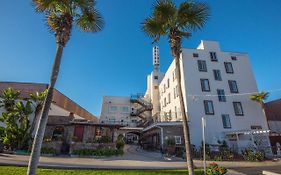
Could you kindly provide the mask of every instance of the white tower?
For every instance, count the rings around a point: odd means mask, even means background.
[[[154,46],[153,49],[153,62],[154,70],[158,70],[159,68],[160,61],[159,58],[159,47],[158,46]]]

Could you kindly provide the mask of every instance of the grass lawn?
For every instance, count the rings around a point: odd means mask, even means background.
[[[50,169],[40,168],[37,172],[38,175],[186,175],[188,171],[184,170],[76,170],[53,169]],[[25,167],[3,166],[0,166],[0,174],[7,175],[25,175],[26,173],[27,168]],[[202,175],[204,171],[200,170],[195,170],[195,174],[198,175]]]

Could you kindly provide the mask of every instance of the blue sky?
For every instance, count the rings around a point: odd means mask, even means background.
[[[74,30],[70,41],[64,51],[60,75],[56,87],[62,92],[95,115],[100,115],[101,100],[104,95],[124,96],[139,92],[144,92],[146,88],[146,75],[152,71],[152,49],[151,40],[144,35],[140,29],[141,23],[150,13],[153,0],[98,0],[97,7],[104,17],[106,24],[102,32],[94,34],[84,33]],[[220,1],[206,0],[212,9],[211,17],[203,30],[194,32],[191,38],[183,43],[183,47],[195,48],[201,39],[216,40],[220,42],[222,50],[248,52],[258,84],[260,90],[276,89],[281,88],[281,77],[280,73],[281,59],[281,24],[280,20],[281,14],[281,1],[273,0],[234,0]],[[0,18],[1,23],[0,32],[0,81],[14,81],[48,83],[50,72],[55,52],[55,38],[48,30],[44,22],[44,15],[35,13],[30,1],[4,0],[0,8],[1,13]],[[161,70],[165,72],[172,60],[166,38],[159,42],[161,62]],[[272,93],[269,100],[280,98],[281,92]],[[177,3],[183,2],[178,0]]]

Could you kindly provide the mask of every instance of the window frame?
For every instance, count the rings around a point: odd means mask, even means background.
[[[231,93],[239,93],[238,84],[237,86],[237,81],[233,80],[228,80],[229,88]],[[233,91],[232,84],[233,83],[234,83],[236,87],[236,91]]]
[[[244,112],[243,107],[241,102],[233,102],[233,106],[234,112],[236,116],[244,116]],[[239,104],[241,108],[241,113],[236,113],[239,111],[235,110],[238,108],[236,108],[237,106],[235,105]]]
[[[233,67],[232,62],[224,62],[225,69],[226,73],[230,74],[234,74],[234,71]],[[231,71],[228,70],[228,66],[226,65],[230,65],[231,67]]]
[[[198,71],[201,72],[207,72],[207,64],[205,60],[197,60]],[[205,65],[203,67],[205,68],[203,69],[202,70],[200,65]]]
[[[218,81],[222,81],[221,71],[218,69],[214,69],[213,72],[214,76],[214,80]],[[215,73],[218,72],[219,77],[216,77],[217,74]]]
[[[214,62],[218,62],[217,56],[216,52],[209,52],[210,58],[211,61]]]
[[[182,143],[182,141],[181,136],[174,136],[175,140],[175,144],[177,145],[181,145]],[[180,140],[177,140],[178,139]],[[180,142],[177,142],[178,141]]]
[[[212,100],[205,100],[203,101],[204,105],[204,110],[206,115],[214,115],[215,114],[213,102]],[[212,108],[212,112],[209,112],[209,110],[207,111],[208,106],[209,108],[208,103],[211,103]]]
[[[217,89],[218,101],[221,102],[226,102],[226,98],[224,89]],[[223,92],[221,96],[219,92]]]
[[[224,130],[225,129],[231,129],[232,128],[231,123],[230,115],[228,114],[222,114],[221,116]],[[228,123],[223,119],[227,119],[225,118],[226,116],[229,122],[229,125],[225,125]]]
[[[211,91],[209,79],[205,79],[200,79],[201,88],[202,92],[210,92]],[[206,90],[204,89],[205,85],[204,81],[206,81],[207,80],[208,84],[208,89]]]

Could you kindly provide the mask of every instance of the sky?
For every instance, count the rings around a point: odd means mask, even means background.
[[[135,93],[144,93],[146,89],[146,77],[152,70],[152,46],[151,41],[140,29],[142,21],[150,14],[154,0],[98,0],[96,8],[100,11],[106,23],[103,31],[98,33],[83,33],[74,29],[70,40],[64,50],[60,74],[56,85],[57,89],[93,114],[99,116],[101,107],[102,96],[128,96]],[[227,51],[248,52],[259,90],[281,89],[281,21],[281,1],[277,0],[206,0],[211,9],[211,17],[202,30],[193,32],[191,37],[183,43],[183,48],[196,48],[201,40],[215,40],[219,42],[222,50]],[[56,48],[55,38],[46,26],[43,14],[36,13],[30,0],[4,0],[0,5],[0,81],[48,83]],[[163,37],[158,44],[160,48],[160,65],[162,72],[166,71],[172,60],[167,39]],[[281,92],[271,92],[269,100],[281,98]],[[178,5],[182,0],[175,1]]]

